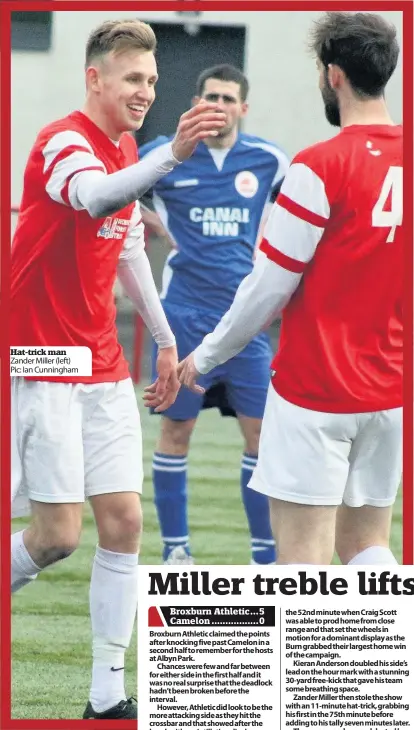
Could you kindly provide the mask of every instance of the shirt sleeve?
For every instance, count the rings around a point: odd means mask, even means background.
[[[168,137],[163,135],[159,135],[154,139],[149,141],[142,145],[139,145],[138,150],[139,148],[139,154],[140,160],[153,150],[162,145],[167,143],[172,140]]]
[[[142,160],[119,171],[106,175],[99,171],[85,171],[75,175],[70,182],[69,193],[72,205],[78,209],[86,209],[93,219],[110,215],[137,200],[163,177],[180,163],[173,155],[171,142],[156,149]]]
[[[74,176],[83,171],[98,171],[106,175],[106,170],[103,162],[96,157],[88,141],[79,133],[75,131],[68,130],[56,134],[48,141],[43,149],[44,166],[43,170],[46,177],[46,193],[56,202],[70,206],[69,189],[70,182]]]
[[[139,146],[139,153],[140,159],[142,159],[164,145],[171,143],[172,139],[164,135],[159,135],[154,139],[147,142],[141,146]],[[154,210],[154,206],[153,195],[155,191],[159,189],[163,182],[163,178],[158,179],[155,184],[155,185],[146,192],[141,202],[147,206],[150,210]]]
[[[119,260],[117,272],[119,280],[125,292],[132,302],[142,318],[159,348],[165,348],[175,345],[175,337],[169,325],[157,291],[148,257],[145,251],[144,226],[142,221],[139,203],[136,203],[122,251]]]
[[[46,190],[52,199],[59,203],[72,207],[76,210],[87,210],[93,219],[110,215],[137,200],[160,179],[180,163],[173,155],[171,142],[156,149],[145,159],[116,172],[108,174],[103,163],[97,158],[88,142],[81,134],[71,131],[64,131],[53,136],[44,147],[43,154],[45,160],[44,171],[46,178]]]
[[[298,273],[303,273],[307,264],[313,257],[317,246],[329,221],[330,213],[330,207],[325,188],[324,182],[312,169],[303,163],[293,163],[289,169],[264,229],[264,237],[259,247],[266,255],[270,259],[282,267]]]

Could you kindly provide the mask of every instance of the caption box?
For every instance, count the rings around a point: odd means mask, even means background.
[[[414,594],[414,568],[400,566],[394,571],[330,567],[326,569],[265,566],[258,572],[257,566],[201,566],[196,570],[140,567],[139,644],[139,729],[223,728],[261,728],[265,730],[302,730],[306,728],[409,728],[413,726],[413,707],[411,699],[413,681],[414,643],[410,599]]]
[[[92,375],[92,354],[90,349],[86,347],[61,347],[57,346],[51,347],[26,346],[17,348],[10,347],[10,376],[15,377],[35,377],[36,379],[44,377],[66,377],[71,378],[75,376],[83,377]]]

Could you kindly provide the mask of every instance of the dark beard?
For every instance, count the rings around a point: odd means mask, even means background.
[[[338,100],[335,92],[330,86],[327,78],[327,74],[325,74],[325,85],[321,92],[324,104],[325,114],[328,122],[332,125],[337,127],[341,126],[340,114]]]
[[[341,123],[339,111],[339,107],[334,104],[329,103],[325,103],[325,115],[327,120],[332,126],[339,127],[341,126]]]

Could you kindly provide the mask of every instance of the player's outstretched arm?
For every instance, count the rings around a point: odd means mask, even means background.
[[[204,374],[238,354],[263,327],[280,314],[299,284],[302,275],[283,268],[269,259],[263,252],[259,251],[252,272],[243,280],[238,289],[232,305],[212,333],[208,334],[197,348],[179,366],[178,372],[180,382],[194,392],[202,392],[195,381],[199,374]]]
[[[47,178],[46,189],[52,199],[62,204],[69,205],[78,210],[87,210],[91,218],[100,218],[113,214],[132,202],[136,201],[160,179],[182,161],[191,155],[200,140],[215,134],[225,123],[226,115],[218,109],[217,104],[205,103],[196,106],[181,116],[173,142],[156,149],[142,160],[126,168],[107,175],[102,162],[94,156],[93,150],[86,139],[78,133],[69,131],[56,134],[46,145],[43,151]]]
[[[231,306],[214,331],[206,336],[202,342],[190,356],[190,361],[179,364],[179,378],[181,383],[194,390],[195,380],[198,374],[205,374],[218,365],[222,364],[242,350],[255,335],[281,313],[295,291],[307,266],[314,254],[329,221],[330,207],[323,180],[309,167],[300,161],[290,167],[277,200],[272,209],[252,272],[241,283]]]
[[[175,137],[171,144],[152,153],[136,164],[110,175],[104,176],[98,171],[91,171],[80,174],[70,185],[76,187],[76,197],[93,218],[97,218],[109,215],[138,199],[162,177],[169,172],[178,164],[191,156],[200,140],[215,134],[226,124],[226,115],[220,111],[217,104],[202,102],[183,114],[180,118]],[[91,175],[95,178],[92,185]]]

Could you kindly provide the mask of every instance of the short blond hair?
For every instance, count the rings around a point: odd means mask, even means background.
[[[125,20],[110,20],[103,23],[91,32],[86,45],[85,60],[86,68],[91,64],[92,59],[102,56],[111,52],[120,53],[131,50],[146,51],[155,53],[157,41],[153,30],[148,24],[136,19],[127,19]]]

